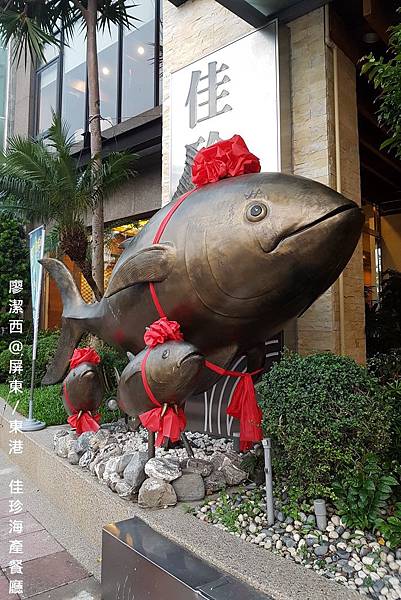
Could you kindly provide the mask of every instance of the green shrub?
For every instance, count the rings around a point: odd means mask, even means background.
[[[333,482],[349,479],[360,459],[370,453],[374,453],[381,457],[386,456],[390,443],[390,422],[391,410],[387,396],[383,388],[367,370],[349,358],[326,353],[304,357],[288,352],[263,378],[257,387],[264,416],[263,423],[265,435],[271,437],[273,442],[273,464],[275,476],[287,483],[289,499],[299,501],[321,497],[334,498]]]
[[[34,390],[34,418],[44,421],[48,425],[62,425],[67,423],[67,414],[64,408],[61,392],[61,387],[58,383],[57,385],[39,387]],[[4,398],[10,406],[14,406],[19,399],[18,412],[25,416],[28,416],[30,391],[26,387],[21,394],[16,394],[8,395],[8,384],[0,384],[0,396]],[[104,403],[100,409],[101,419],[101,423],[108,423],[116,420],[119,416],[118,412],[111,412]]]
[[[25,285],[22,293],[15,297],[22,298],[25,308],[28,302],[30,291],[29,268],[28,248],[25,233],[20,223],[14,219],[2,214],[0,220],[0,350],[7,348],[10,341],[15,336],[10,336],[8,332],[8,323],[10,316],[8,312],[9,306],[9,280],[21,279]],[[18,318],[18,315],[13,315],[13,318]]]
[[[48,366],[54,355],[56,350],[59,337],[59,333],[57,330],[39,331],[36,361],[35,374],[35,386],[38,387],[41,385],[41,381],[45,374]],[[24,371],[22,377],[25,387],[30,386],[32,373],[32,345],[27,343],[23,346],[23,355],[22,355]],[[17,358],[7,349],[0,353],[0,382],[4,383],[9,380],[9,363],[11,358]]]
[[[116,396],[118,383],[114,369],[116,368],[120,375],[128,362],[128,358],[123,352],[119,351],[112,347],[105,344],[97,349],[97,351],[101,359],[101,365],[102,365],[107,389],[106,396],[108,398]]]
[[[336,496],[335,503],[338,513],[349,527],[363,530],[368,529],[373,530],[376,526],[382,511],[386,509],[387,502],[392,493],[392,488],[398,484],[397,480],[390,475],[385,474],[375,455],[368,455],[359,466],[354,474],[350,475],[350,479],[333,485],[333,488]]]
[[[401,546],[401,502],[397,502],[395,506],[394,514],[386,519],[388,520],[380,519],[377,520],[376,524],[384,538],[387,540],[392,548],[397,548]]]
[[[368,360],[367,366],[369,371],[380,380],[381,383],[386,384],[397,380],[401,380],[401,348],[397,348],[385,353],[378,353]]]

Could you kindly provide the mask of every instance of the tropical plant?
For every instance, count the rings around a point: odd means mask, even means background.
[[[362,457],[369,453],[378,454],[383,461],[387,458],[391,440],[391,422],[392,408],[384,387],[366,369],[349,358],[328,353],[318,354],[304,357],[294,353],[286,353],[279,363],[275,364],[258,385],[259,398],[263,413],[263,426],[265,435],[272,438],[273,469],[276,477],[285,484],[290,496],[295,489],[298,499],[312,500],[317,497],[333,498],[333,482],[349,480]]]
[[[91,161],[85,168],[79,168],[71,155],[72,139],[68,134],[68,126],[54,113],[51,127],[43,140],[36,140],[19,136],[9,139],[7,148],[0,156],[0,210],[25,219],[28,222],[42,222],[51,226],[56,236],[61,253],[68,256],[77,266],[92,289],[97,299],[101,298],[101,291],[92,274],[92,263],[89,250],[90,242],[84,219],[94,200],[101,200],[113,191],[132,174],[133,155],[126,152],[111,153],[102,163],[99,169],[93,171]]]
[[[377,377],[382,384],[392,383],[401,380],[401,347],[389,351],[388,353],[379,353],[372,356],[367,363],[368,370]]]
[[[104,282],[103,228],[104,224],[103,195],[98,193],[98,185],[101,181],[102,161],[101,115],[97,42],[97,31],[109,28],[113,25],[129,27],[135,19],[127,10],[135,4],[129,4],[124,0],[0,0],[0,39],[5,47],[11,40],[14,59],[18,61],[24,56],[26,64],[29,54],[33,61],[39,60],[44,61],[44,48],[49,45],[60,46],[60,31],[64,31],[63,40],[65,44],[73,43],[73,33],[77,24],[86,32],[87,54],[87,67],[91,161],[89,171],[92,175],[92,260],[93,276],[100,294],[103,294]]]
[[[397,24],[389,30],[390,34],[388,49],[386,56],[375,57],[372,53],[362,59],[362,73],[367,76],[379,93],[376,101],[379,107],[377,113],[379,122],[388,133],[389,137],[382,145],[383,148],[393,151],[397,158],[401,158],[401,24]]]
[[[392,548],[397,548],[401,546],[401,502],[397,502],[394,509],[394,514],[390,516],[385,520],[381,518],[376,521],[376,525],[385,539],[387,540]]]
[[[332,486],[335,493],[335,502],[337,510],[343,521],[351,528],[366,529],[373,530],[377,525],[378,520],[386,509],[388,500],[391,496],[393,487],[397,486],[398,482],[393,476],[384,474],[377,456],[371,454],[366,456],[353,475],[340,483],[336,483]]]

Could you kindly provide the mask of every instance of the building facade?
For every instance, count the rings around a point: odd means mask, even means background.
[[[107,279],[121,251],[118,243],[137,233],[150,216],[177,193],[191,152],[218,139],[241,133],[254,153],[259,155],[265,170],[280,170],[318,180],[363,205],[366,216],[365,231],[355,254],[339,280],[301,317],[284,331],[284,345],[304,353],[328,351],[350,355],[361,363],[365,361],[365,299],[374,300],[379,293],[381,275],[387,268],[401,269],[401,164],[379,148],[384,136],[376,121],[372,90],[360,75],[359,59],[371,49],[386,50],[387,28],[396,18],[395,3],[390,0],[382,3],[309,0],[236,1],[228,0],[144,0],[130,11],[139,20],[131,31],[116,28],[99,36],[99,51],[102,127],[105,155],[114,150],[130,149],[138,154],[137,176],[123,185],[105,204],[107,243],[105,249]],[[89,157],[84,39],[78,30],[73,43],[57,52],[50,49],[43,64],[10,68],[7,134],[42,136],[50,124],[52,110],[59,112],[68,123],[75,142],[74,154],[79,162]],[[59,324],[61,307],[57,289],[47,277],[45,288],[43,327],[53,327]],[[92,300],[85,281],[74,273],[85,299]]]

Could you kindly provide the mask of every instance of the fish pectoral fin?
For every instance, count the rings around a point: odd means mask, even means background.
[[[175,246],[172,244],[165,243],[161,244],[156,244],[142,249],[133,255],[120,265],[116,265],[108,287],[105,293],[105,297],[109,297],[120,291],[137,283],[152,282],[158,282],[162,281],[167,277],[174,265],[176,256]]]

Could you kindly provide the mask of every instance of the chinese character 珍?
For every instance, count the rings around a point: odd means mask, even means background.
[[[217,62],[213,61],[208,64],[208,74],[202,77],[200,69],[192,72],[190,87],[185,106],[189,106],[189,124],[191,129],[195,127],[197,123],[201,122],[231,110],[233,109],[229,104],[225,104],[221,110],[218,110],[218,101],[230,94],[225,88],[219,91],[219,87],[231,81],[226,73],[218,82],[218,75],[229,68],[224,62],[218,70],[217,67]],[[207,99],[203,99],[205,93],[207,93]],[[205,86],[202,85],[206,79]],[[206,110],[201,108],[206,106]],[[201,110],[202,114],[198,115]]]
[[[23,508],[23,503],[18,499],[16,500],[9,500],[9,513],[15,514],[19,514],[22,512]]]

